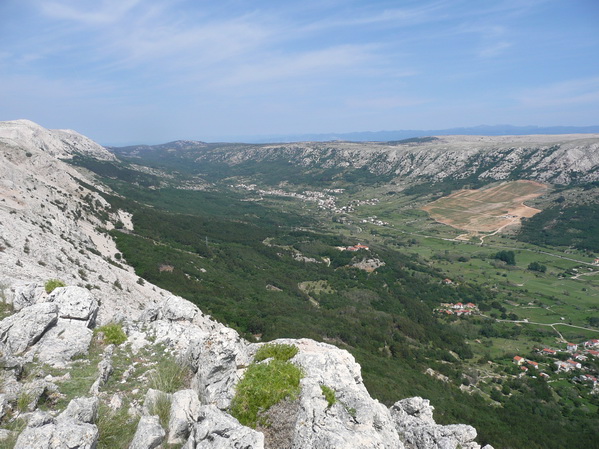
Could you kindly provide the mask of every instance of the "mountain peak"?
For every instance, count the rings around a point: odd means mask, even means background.
[[[115,160],[115,157],[103,147],[90,139],[72,130],[49,130],[32,121],[24,119],[0,122],[0,141],[21,147],[33,154],[41,151],[62,159],[69,159],[77,154],[81,154],[89,156],[102,160]]]

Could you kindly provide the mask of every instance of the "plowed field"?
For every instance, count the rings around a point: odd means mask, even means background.
[[[423,207],[434,220],[462,230],[478,232],[496,232],[507,226],[518,223],[522,217],[531,217],[541,211],[527,206],[523,203],[544,194],[548,187],[538,182],[521,180],[522,181],[507,182],[497,186],[475,190],[461,190],[450,195],[439,199]]]

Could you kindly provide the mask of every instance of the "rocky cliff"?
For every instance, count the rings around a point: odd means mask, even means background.
[[[599,180],[599,135],[595,134],[575,135],[501,136],[442,136],[394,142],[316,142],[285,144],[253,145],[208,145],[189,142],[182,144],[173,143],[149,147],[130,147],[113,149],[116,153],[136,158],[145,153],[154,151],[154,157],[168,153],[171,158],[175,155],[197,163],[199,170],[206,163],[226,164],[231,167],[241,167],[245,164],[264,162],[300,166],[305,169],[331,169],[338,172],[357,170],[364,170],[376,176],[382,176],[401,182],[437,182],[446,180],[491,181],[511,179],[527,179],[558,184],[583,183]]]
[[[0,443],[3,447],[28,448],[206,448],[409,448],[477,449],[475,428],[465,425],[436,425],[429,402],[421,398],[402,399],[389,409],[370,397],[362,381],[360,367],[348,352],[313,340],[281,340],[276,343],[298,348],[290,362],[302,370],[299,394],[271,408],[265,421],[255,429],[241,425],[229,412],[238,385],[252,365],[275,363],[269,360],[255,361],[255,354],[264,345],[247,343],[233,330],[219,324],[190,303],[137,278],[130,267],[118,261],[116,246],[105,233],[118,220],[131,227],[127,215],[110,207],[99,193],[104,187],[62,161],[78,153],[109,160],[112,156],[98,145],[71,131],[50,131],[26,121],[0,123],[0,288],[1,302],[0,341],[2,388],[0,394]],[[60,279],[66,286],[51,285],[50,279]],[[327,398],[323,385],[331,391]]]

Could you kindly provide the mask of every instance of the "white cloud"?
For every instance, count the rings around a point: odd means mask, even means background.
[[[503,53],[514,44],[506,41],[500,41],[489,45],[479,51],[478,55],[483,58],[490,58],[498,56]]]
[[[119,22],[128,13],[139,4],[142,0],[103,0],[98,2],[64,1],[58,1],[44,2],[41,6],[43,13],[52,18],[73,21],[84,24],[99,25]]]
[[[272,56],[265,60],[260,60],[255,63],[242,65],[238,67],[228,76],[216,83],[221,86],[229,86],[288,79],[305,78],[314,75],[325,76],[329,74],[339,74],[339,70],[349,70],[360,67],[375,59],[374,51],[375,47],[368,45],[341,45],[318,50],[299,52],[295,54],[280,56]]]
[[[599,77],[577,79],[548,85],[538,88],[531,89],[521,94],[518,98],[521,104],[528,107],[550,107],[594,103],[599,103]]]
[[[400,108],[411,107],[429,103],[430,99],[405,96],[386,96],[384,97],[362,98],[354,98],[346,101],[347,106],[351,108],[375,110],[388,110]]]

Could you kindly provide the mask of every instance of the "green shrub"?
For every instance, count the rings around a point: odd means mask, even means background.
[[[64,282],[58,279],[49,279],[45,284],[45,290],[48,294],[50,293],[55,289],[59,287],[65,287],[66,285]]]
[[[256,353],[254,360],[257,362],[259,362],[269,358],[273,358],[280,361],[287,361],[294,357],[299,351],[297,347],[293,345],[283,344],[273,344],[269,343],[260,347]]]
[[[335,393],[335,391],[331,388],[325,385],[321,385],[321,390],[328,404],[328,408],[332,407],[337,401]]]
[[[241,424],[255,428],[257,424],[268,426],[268,423],[261,415],[274,405],[285,399],[296,400],[300,391],[300,381],[303,376],[302,370],[293,363],[276,359],[267,363],[250,365],[246,372],[244,377],[237,386],[235,396],[232,401],[230,412]]]
[[[109,324],[96,328],[94,332],[102,332],[104,335],[104,341],[109,344],[119,345],[123,343],[127,340],[127,336],[123,330],[121,324],[117,323],[109,323]]]

